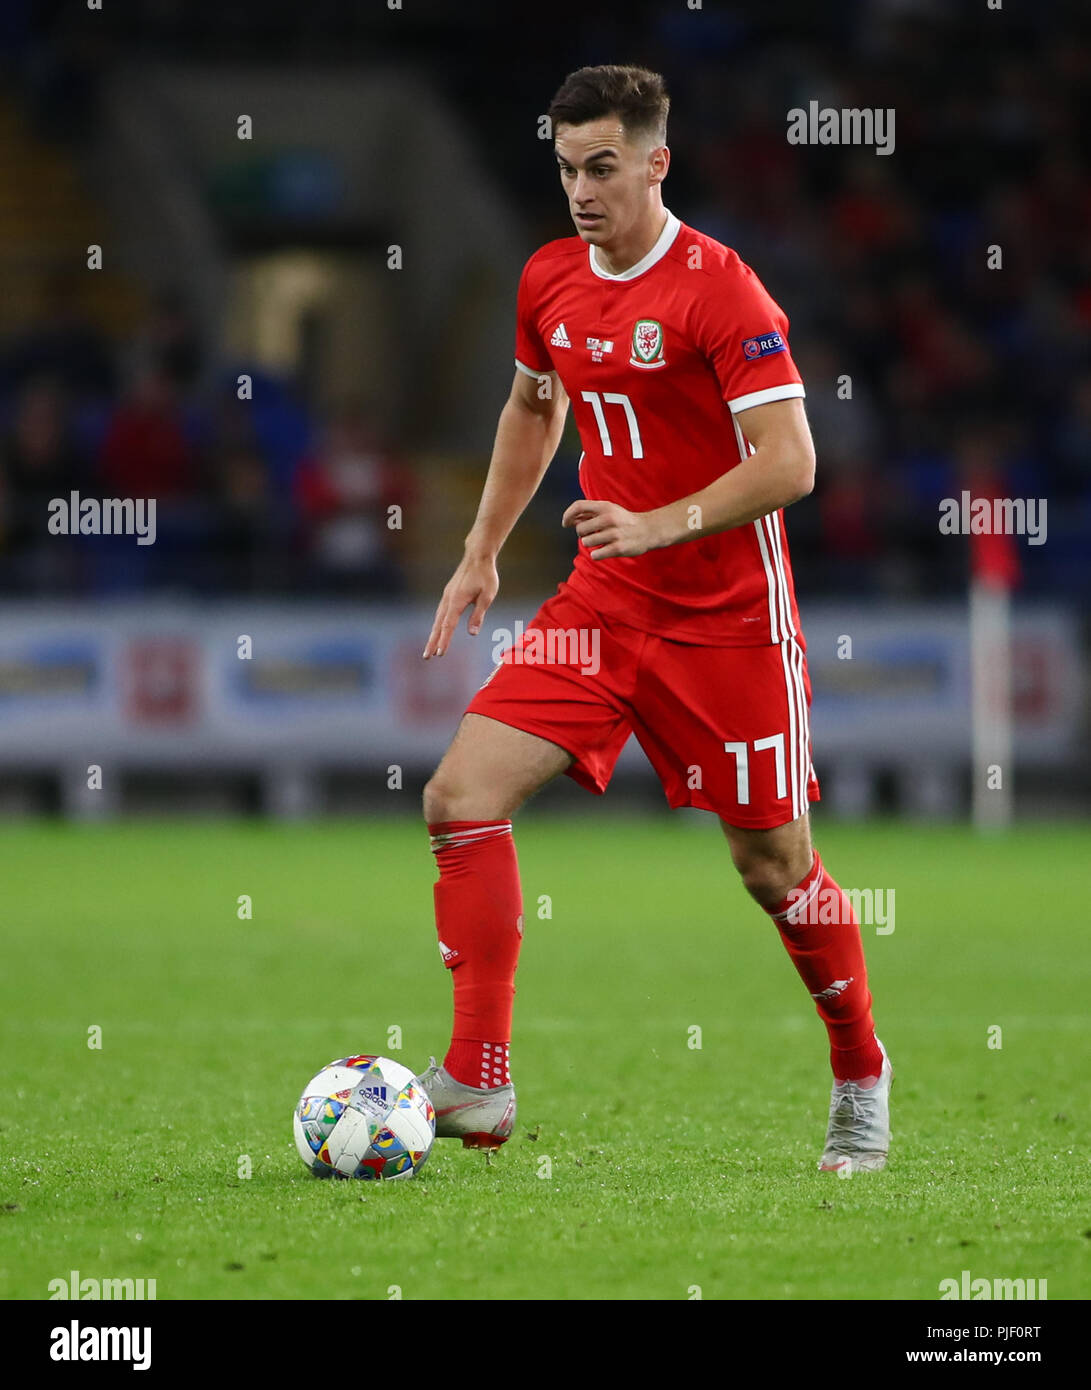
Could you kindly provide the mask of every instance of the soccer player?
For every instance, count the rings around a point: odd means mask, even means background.
[[[827,1029],[834,1080],[821,1170],[879,1170],[888,1158],[891,1064],[874,1030],[861,937],[852,907],[812,847],[807,803],[818,798],[809,733],[810,686],[781,510],[813,489],[814,453],[784,313],[734,251],[679,221],[662,203],[669,101],[661,76],[635,66],[582,68],[566,79],[549,107],[558,169],[577,235],[548,243],[526,262],[518,290],[515,370],[478,511],[461,562],[443,592],[423,658],[442,657],[466,608],[475,635],[498,590],[497,556],[555,454],[570,401],[583,447],[579,473],[583,495],[561,517],[578,538],[574,568],[471,701],[451,745],[425,789],[424,811],[439,872],[434,898],[440,950],[454,982],[454,1025],[450,1049],[420,1077],[437,1110],[437,1136],[462,1138],[465,1147],[498,1148],[512,1133],[517,1105],[508,1065],[515,977],[524,913],[510,818],[531,795],[561,772],[601,795],[629,733],[636,732],[673,806],[696,806],[717,814],[744,886],[771,918]]]

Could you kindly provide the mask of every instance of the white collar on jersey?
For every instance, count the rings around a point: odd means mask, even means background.
[[[594,244],[588,247],[590,268],[597,277],[611,281],[625,281],[633,279],[642,274],[659,261],[666,253],[672,244],[681,226],[680,220],[671,213],[669,209],[663,209],[666,213],[666,222],[656,242],[649,252],[638,262],[626,270],[617,274],[611,274],[600,268],[596,261]]]

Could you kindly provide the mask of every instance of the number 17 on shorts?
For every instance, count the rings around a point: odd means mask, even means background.
[[[744,828],[771,828],[797,819],[820,794],[812,765],[809,714],[811,692],[804,650],[795,637],[781,643],[755,647],[687,648],[683,662],[675,644],[667,642],[644,676],[637,736],[659,774],[671,806],[690,805],[713,811],[731,824]]]

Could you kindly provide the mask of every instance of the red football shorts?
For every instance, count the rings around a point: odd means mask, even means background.
[[[596,794],[604,793],[624,744],[633,732],[656,771],[671,807],[692,806],[711,811],[735,827],[768,829],[797,819],[820,794],[812,765],[809,725],[811,690],[803,644],[796,638],[764,646],[712,647],[669,641],[598,614],[564,585],[540,610],[469,703],[466,712],[486,716],[552,742],[573,756],[566,774]]]

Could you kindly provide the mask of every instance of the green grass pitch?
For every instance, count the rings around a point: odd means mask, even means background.
[[[285,826],[232,822],[6,827],[0,1001],[5,1102],[0,1120],[0,1297],[44,1300],[53,1278],[155,1278],[158,1299],[616,1298],[937,1299],[944,1277],[1047,1278],[1050,1301],[1091,1294],[1090,1111],[1085,831],[1041,826],[986,840],[958,827],[816,825],[816,843],[844,887],[895,889],[895,931],[864,930],[878,1027],[895,1064],[892,1159],[886,1173],[844,1179],[816,1173],[830,1089],[824,1031],[769,922],[745,897],[712,817],[618,818],[599,808],[585,819],[525,814],[515,826],[527,907],[511,1063],[520,1094],[517,1133],[493,1161],[440,1140],[419,1180],[382,1184],[312,1180],[294,1154],[289,1117],[303,1083],[327,1060],[357,1051],[384,1051],[419,1070],[447,1044],[451,992],[432,926],[433,861],[422,826],[412,819]],[[241,894],[252,897],[252,920],[236,915]]]

